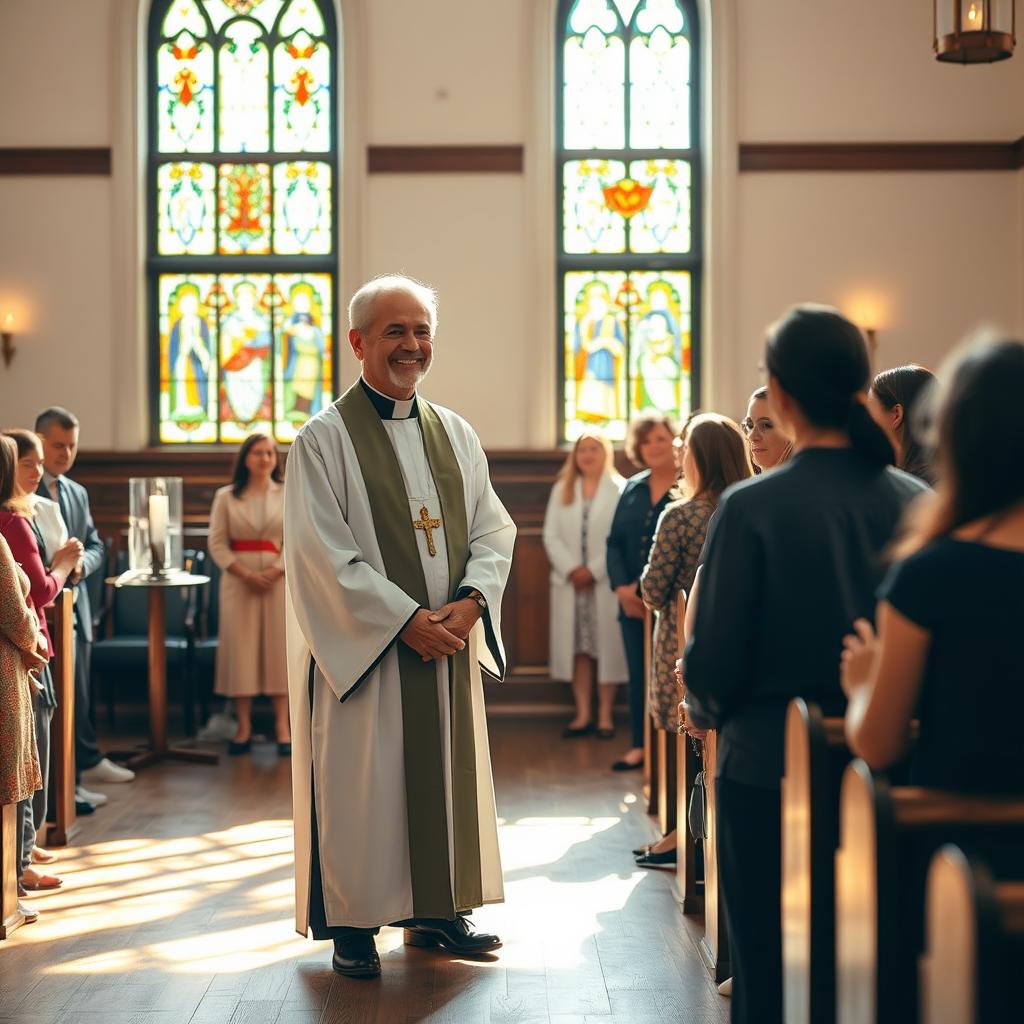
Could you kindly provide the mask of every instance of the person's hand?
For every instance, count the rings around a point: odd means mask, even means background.
[[[593,587],[595,582],[595,578],[588,567],[581,565],[572,570],[568,576],[568,580],[577,591],[584,591]]]
[[[688,715],[688,708],[686,702],[683,701],[678,704],[678,714],[679,722],[678,731],[683,732],[695,739],[703,741],[706,737],[709,730],[697,727],[690,719]]]
[[[473,627],[482,615],[482,609],[475,600],[465,598],[445,605],[430,614],[430,623],[443,623],[447,630],[462,640],[466,640]]]
[[[844,649],[841,655],[840,676],[842,688],[849,699],[854,691],[869,681],[879,649],[878,640],[872,625],[868,620],[862,618],[854,622],[855,633],[847,635],[843,642]]]
[[[32,651],[20,651],[23,666],[31,672],[40,669],[48,663],[48,656],[44,650],[37,649]]]
[[[635,584],[626,584],[615,589],[616,595],[625,614],[629,618],[643,619],[645,615],[645,607],[642,600],[637,592]]]
[[[253,571],[244,577],[244,582],[254,593],[261,594],[268,592],[273,585],[273,581],[267,576],[265,571]]]
[[[465,641],[447,628],[446,622],[433,621],[433,616],[442,613],[443,608],[436,613],[426,609],[419,609],[400,634],[401,640],[420,655],[424,661],[438,660],[452,655],[465,648]]]
[[[63,572],[66,577],[71,575],[82,559],[84,548],[81,542],[76,538],[71,538],[56,551],[53,560],[53,568],[59,572]]]

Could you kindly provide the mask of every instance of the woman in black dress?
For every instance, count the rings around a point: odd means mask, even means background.
[[[1024,390],[1024,342],[979,343],[954,356],[941,372],[934,416],[939,478],[936,492],[923,502],[898,552],[901,557],[881,587],[876,630],[865,620],[856,622],[856,635],[848,636],[842,662],[843,687],[848,695],[847,733],[852,750],[877,770],[899,761],[908,747],[911,718],[920,717],[920,736],[910,759],[913,784],[953,789],[1024,793],[1024,687],[1021,683],[1020,631],[1024,616],[1024,429],[1020,397]]]
[[[870,614],[883,569],[881,556],[908,502],[926,488],[921,482],[891,466],[894,450],[864,404],[870,375],[867,347],[859,330],[835,310],[814,306],[797,307],[769,331],[765,352],[771,419],[793,443],[794,455],[784,466],[725,491],[710,529],[697,609],[685,660],[688,714],[697,725],[718,729],[717,795],[718,853],[734,971],[732,1021],[780,1024],[782,1017],[780,802],[785,710],[797,695],[822,705],[826,714],[841,714],[846,703],[839,683],[838,656],[850,621]]]

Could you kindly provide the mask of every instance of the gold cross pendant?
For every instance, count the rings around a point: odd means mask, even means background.
[[[413,520],[413,525],[416,530],[421,530],[426,533],[427,547],[431,557],[436,556],[437,552],[433,537],[433,531],[440,528],[442,524],[440,519],[431,519],[428,510],[426,506],[422,506],[420,510],[420,518],[417,520]]]

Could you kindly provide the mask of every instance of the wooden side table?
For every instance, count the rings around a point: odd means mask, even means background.
[[[140,587],[148,589],[148,684],[149,706],[149,748],[143,750],[111,752],[110,756],[125,762],[126,766],[134,770],[169,759],[210,765],[219,763],[219,756],[214,753],[187,748],[169,746],[167,738],[167,675],[166,656],[165,593],[170,588],[202,586],[210,583],[210,577],[182,572],[175,572],[155,577],[129,572],[107,580],[116,588]]]

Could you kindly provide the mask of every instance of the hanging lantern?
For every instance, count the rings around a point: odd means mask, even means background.
[[[990,63],[1009,58],[1013,55],[1015,44],[1015,0],[934,0],[934,50],[939,61],[960,63]]]

